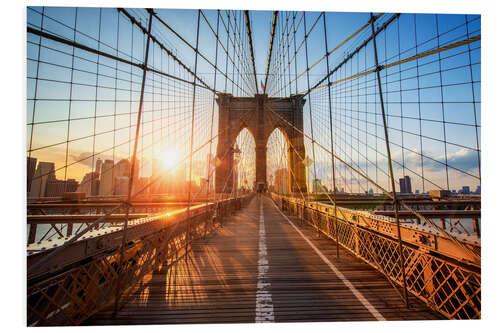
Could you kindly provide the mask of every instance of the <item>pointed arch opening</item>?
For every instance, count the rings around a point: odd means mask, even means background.
[[[233,186],[238,189],[238,191],[243,193],[252,191],[254,189],[256,177],[256,144],[254,136],[247,127],[241,129],[235,140],[233,147],[237,153],[235,157]]]
[[[289,152],[290,144],[285,132],[280,127],[276,127],[271,133],[268,138],[266,147],[267,151],[266,157],[267,169],[266,179],[270,191],[280,194],[289,194],[290,190],[290,182],[291,180],[289,168]]]

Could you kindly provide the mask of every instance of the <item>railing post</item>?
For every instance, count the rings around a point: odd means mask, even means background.
[[[370,13],[370,19],[373,41],[374,53],[377,79],[381,109],[383,121],[386,146],[391,182],[393,197],[393,205],[395,217],[397,225],[398,242],[399,260],[400,268],[402,273],[404,294],[404,298],[406,306],[409,307],[406,277],[406,270],[402,245],[400,225],[398,210],[398,202],[396,192],[395,184],[389,140],[386,117],[383,98],[380,74],[380,69],[378,59],[375,30],[374,27],[374,19],[373,13]]]

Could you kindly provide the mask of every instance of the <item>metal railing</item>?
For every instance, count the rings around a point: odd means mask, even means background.
[[[246,196],[236,199],[226,199],[217,203],[203,204],[191,208],[189,214],[185,211],[163,214],[151,218],[147,223],[135,224],[131,223],[127,232],[124,256],[120,259],[121,231],[79,240],[53,258],[47,263],[31,273],[28,277],[27,302],[27,324],[33,326],[78,325],[94,314],[118,301],[119,305],[124,304],[129,296],[141,288],[141,280],[149,273],[156,269],[173,264],[189,252],[192,241],[206,236],[222,224],[224,218],[247,203],[252,196]],[[28,269],[50,252],[48,250],[28,257]],[[121,290],[116,290],[116,285],[121,285]]]
[[[479,319],[481,315],[481,267],[475,256],[445,238],[424,229],[401,226],[403,255],[407,289],[409,293],[426,303],[429,307],[450,319]],[[332,210],[332,206],[304,201],[300,199],[284,197],[273,194],[272,196],[281,209],[299,217],[328,237],[334,240],[338,239],[338,244],[379,271],[399,287],[403,287],[403,271],[401,267],[396,232],[396,225],[387,217],[380,218],[368,213],[338,207],[336,220]],[[460,243],[480,257],[480,241],[464,236]]]

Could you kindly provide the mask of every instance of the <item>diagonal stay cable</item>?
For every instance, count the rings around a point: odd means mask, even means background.
[[[480,260],[481,257],[461,242],[448,232],[417,212],[402,201],[402,205],[416,216],[425,222],[440,233],[446,236],[463,249],[465,250],[478,260]],[[337,160],[343,164],[348,168],[367,180],[389,197],[389,198],[394,199],[392,193],[388,191],[379,185],[369,177],[360,171],[353,167],[348,163],[338,156],[329,150],[320,143],[316,141],[315,143],[326,152],[333,155]],[[295,130],[303,135],[310,140],[313,139],[303,131],[298,128],[280,115],[271,108],[265,105],[264,107],[266,108],[290,126]]]
[[[257,80],[256,75],[256,69],[255,62],[253,44],[252,39],[252,35],[250,23],[249,11],[245,9],[244,14],[245,12],[246,27],[247,31],[251,57],[253,68],[254,80],[256,92],[257,94],[258,92]]]
[[[267,83],[268,81],[269,71],[271,60],[273,47],[274,41],[275,31],[277,20],[278,11],[274,11],[273,14],[272,26],[271,31],[271,35],[269,47],[267,64],[266,69],[266,73],[264,86],[263,93],[264,94],[266,93]]]

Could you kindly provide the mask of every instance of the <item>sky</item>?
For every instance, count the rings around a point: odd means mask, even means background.
[[[142,69],[45,39],[39,48],[40,37],[27,34],[27,154],[44,161],[55,161],[59,178],[82,178],[97,157],[118,159],[130,157],[140,96]],[[474,189],[480,182],[478,155],[481,145],[480,40],[381,71],[392,155],[397,178],[409,173],[418,189],[444,188],[457,189],[466,184]],[[332,137],[335,154],[387,188],[387,162],[375,73],[332,85],[330,104],[327,87],[309,93],[304,109],[304,131],[324,147],[330,147]],[[195,95],[194,148],[201,147],[194,157],[197,161],[206,161],[206,154],[215,153],[216,139],[211,146],[207,143],[217,130],[217,105],[213,103],[213,93],[203,87],[194,91],[191,85],[160,75],[148,73],[146,77],[145,98],[139,149],[143,176],[150,174],[153,156],[173,146],[183,158],[190,150],[190,132],[192,101]],[[296,12],[296,47],[301,46],[294,59],[291,35],[284,41],[295,13],[279,12],[268,91],[282,97],[311,88],[372,33],[369,26],[329,56],[329,69],[324,59],[295,82],[288,84],[295,75],[295,65],[299,74],[325,55],[325,34],[321,12]],[[143,63],[146,41],[144,34],[115,9],[44,7],[43,30],[136,63]],[[252,73],[245,73],[242,80],[232,76],[233,67],[223,50],[227,45],[231,60],[235,51],[227,41],[227,11],[221,11],[218,45],[212,29],[217,30],[217,10],[204,10],[200,20],[198,48],[204,57],[200,57],[175,34],[157,21],[152,26],[152,34],[176,57],[215,90],[240,95],[253,95]],[[438,47],[438,34],[440,46],[480,35],[480,17],[476,15],[403,14],[377,37],[379,64],[389,64]],[[273,12],[269,11],[250,11],[252,36],[258,87],[265,78]],[[326,12],[325,17],[328,49],[332,50],[369,21],[370,13]],[[190,45],[196,46],[198,10],[155,9],[156,14]],[[329,77],[333,82],[370,69],[374,66],[373,47],[370,43]],[[154,42],[148,58],[150,67],[190,82],[194,78]],[[330,184],[331,156],[323,149],[306,139],[307,156],[317,157],[310,173]],[[340,163],[339,170],[343,187],[354,192],[368,190],[359,177],[351,173]],[[28,7],[27,26],[41,30],[42,7]],[[230,13],[231,26],[236,21],[239,28],[237,38],[247,42],[243,11]],[[144,10],[126,9],[143,27],[147,27],[148,15]],[[387,12],[377,22],[376,27],[393,15]],[[219,72],[214,76],[215,61],[229,79]],[[286,64],[289,58],[293,59],[289,66],[275,66],[282,60]],[[329,124],[330,107],[332,111],[333,129]],[[307,45],[301,43],[308,32]],[[249,56],[246,48],[241,56]],[[243,88],[239,90],[231,80]],[[279,74],[286,67],[288,72]]]

